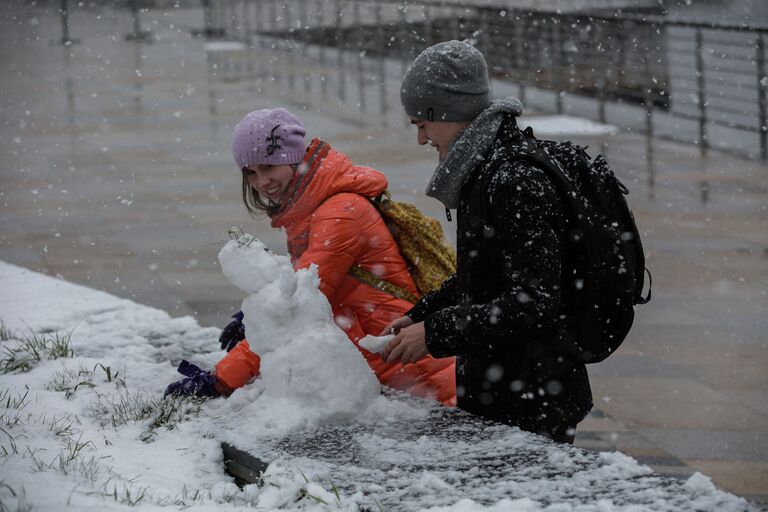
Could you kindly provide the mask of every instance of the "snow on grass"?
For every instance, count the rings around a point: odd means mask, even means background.
[[[224,472],[218,433],[244,423],[235,413],[245,405],[239,391],[231,399],[207,402],[194,398],[162,398],[165,385],[181,377],[174,368],[182,356],[210,369],[220,356],[216,341],[220,330],[200,328],[192,318],[173,319],[164,312],[0,262],[0,279],[13,293],[0,298],[0,349],[4,355],[0,383],[0,510],[60,510],[65,507],[80,510],[111,510],[191,507],[195,510],[240,510],[247,505],[258,505],[260,500],[275,501],[278,488],[262,499],[257,487],[242,492]],[[311,480],[284,490],[284,501],[298,508],[305,504],[320,507],[321,503],[311,497],[321,495]],[[258,384],[242,394],[252,408]],[[293,496],[295,488],[302,489],[302,496]],[[285,477],[269,476],[279,484]]]

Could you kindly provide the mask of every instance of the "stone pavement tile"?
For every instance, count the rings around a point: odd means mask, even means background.
[[[694,459],[748,461],[768,461],[768,431],[721,431],[712,429],[646,428],[637,428],[638,433],[656,445],[661,447],[681,459]]]
[[[633,430],[627,430],[623,432],[613,432],[600,434],[601,436],[608,441],[618,450],[634,457],[652,457],[660,459],[667,459],[675,456],[647,439]]]
[[[615,451],[615,446],[602,434],[613,426],[621,426],[616,422],[611,420],[603,415],[601,411],[593,409],[585,419],[578,424],[574,441],[574,446],[587,449],[594,451]]]
[[[664,377],[668,378],[691,377],[696,373],[686,365],[682,365],[679,360],[669,359],[660,360],[643,353],[632,353],[629,347],[622,346],[606,363],[588,367],[589,375],[597,377],[638,377],[649,378]],[[627,341],[627,345],[632,344]]]
[[[746,389],[735,387],[730,390],[736,398],[743,403],[749,404],[750,408],[757,410],[763,415],[768,416],[768,400],[766,400],[766,387],[764,386]],[[748,375],[744,377],[745,382],[749,377]]]
[[[632,457],[640,463],[648,466],[657,473],[678,478],[688,478],[696,471],[683,461],[666,451],[656,446],[646,438],[628,430],[618,422],[608,417],[600,418],[593,418],[587,417],[579,426],[574,444],[574,446],[594,451],[619,451]]]
[[[598,452],[613,451],[616,449],[610,443],[598,437],[584,436],[580,436],[577,432],[577,436],[574,442],[574,446],[576,447]]]
[[[721,392],[717,391],[698,381],[687,378],[659,378],[649,379],[638,377],[594,377],[591,382],[596,404],[608,414],[621,420],[631,428],[638,428],[658,426],[664,428],[701,428],[722,431],[737,431],[762,430],[768,423],[765,416],[747,406],[737,403]]]
[[[743,461],[688,459],[684,462],[689,466],[713,479],[721,487],[733,493],[744,497],[760,504],[768,509],[768,462]]]
[[[578,424],[577,433],[581,431],[595,432],[596,433],[625,432],[627,429],[625,425],[610,417],[603,415],[599,416],[594,414],[593,410],[583,421]]]
[[[753,366],[753,362],[765,369],[765,377],[768,381],[768,346],[761,343],[708,343],[706,339],[669,339],[669,332],[664,332],[666,343],[660,343],[654,339],[648,339],[649,335],[636,337],[633,341],[622,346],[620,350],[626,349],[636,351],[657,359],[674,361],[681,365],[696,367],[704,365],[713,365],[724,358],[728,362],[727,367],[730,368],[735,365],[741,370],[746,367]],[[631,335],[649,331],[659,330],[663,328],[654,325],[649,327],[639,326]]]
[[[638,458],[638,462],[639,462],[648,466],[655,472],[662,475],[685,480],[691,477],[696,471],[695,469],[683,463],[670,465],[663,462],[657,463],[653,462],[653,460],[649,461],[645,461]]]
[[[668,329],[661,339],[669,340],[668,344],[647,340],[645,335],[633,343],[628,343],[604,365],[599,366],[590,374],[602,376],[619,376],[621,371],[626,371],[626,376],[636,376],[636,372],[627,366],[636,359],[635,355],[624,356],[625,352],[641,353],[652,361],[657,361],[660,369],[671,367],[678,369],[680,377],[691,377],[716,390],[728,399],[746,406],[768,419],[768,403],[765,399],[765,390],[768,385],[768,346],[764,344],[740,342],[726,343],[711,343],[700,337],[696,340],[674,340]],[[663,330],[656,328],[650,329],[640,328],[641,332]],[[649,371],[646,376],[657,376],[658,372]],[[654,341],[660,336],[653,336]],[[673,376],[666,372],[666,377]]]

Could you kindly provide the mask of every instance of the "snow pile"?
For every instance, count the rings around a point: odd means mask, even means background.
[[[247,49],[247,46],[244,44],[239,42],[219,41],[213,41],[204,43],[203,48],[208,52],[215,52],[238,51],[242,51]]]
[[[265,396],[291,400],[295,406],[319,409],[329,418],[347,418],[357,415],[379,395],[380,387],[378,381],[363,357],[333,320],[331,309],[326,298],[319,290],[319,280],[315,266],[294,272],[288,257],[271,254],[260,241],[245,234],[238,239],[227,242],[218,255],[224,275],[234,284],[249,294],[242,303],[246,336],[252,350],[261,356],[261,376]]]
[[[232,398],[204,401],[186,398],[161,398],[167,384],[183,377],[174,370],[180,359],[187,358],[202,367],[211,368],[223,356],[217,344],[220,329],[202,328],[190,317],[174,318],[159,310],[0,262],[0,281],[7,293],[0,294],[0,465],[0,509],[41,511],[76,510],[170,510],[227,511],[255,507],[265,510],[357,510],[355,497],[336,496],[331,486],[293,464],[283,463],[276,454],[261,487],[250,485],[241,491],[224,472],[220,442],[227,441],[248,450],[262,444],[265,438],[279,439],[287,433],[331,422],[339,411],[350,411],[355,407],[324,408],[317,397],[312,408],[307,397],[272,396],[260,379],[233,394]],[[379,396],[375,380],[373,405],[363,410],[360,420],[376,424],[393,415],[419,416],[420,411]],[[321,349],[346,358],[350,368],[360,368],[346,351],[347,346],[357,353],[350,342],[317,321],[307,326],[328,339],[314,339]],[[307,287],[318,280],[312,271],[296,274],[296,308],[317,300]],[[322,395],[329,375],[314,375],[313,387]],[[324,356],[308,352],[305,358],[328,364]],[[329,340],[344,341],[343,348],[334,348]],[[290,392],[304,389],[291,381]],[[361,379],[362,385],[371,394],[371,386]],[[287,349],[284,358],[297,357]],[[338,331],[328,314],[328,324]],[[293,347],[296,353],[307,345]],[[357,393],[344,390],[346,397]]]

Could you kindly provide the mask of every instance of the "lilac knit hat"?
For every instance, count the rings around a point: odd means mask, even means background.
[[[290,165],[299,164],[303,159],[306,151],[306,147],[304,142],[305,130],[300,120],[288,111],[282,108],[256,110],[248,113],[234,129],[232,148],[234,160],[240,169],[254,165]]]

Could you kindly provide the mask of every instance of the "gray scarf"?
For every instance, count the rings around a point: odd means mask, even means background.
[[[458,133],[450,144],[445,158],[437,167],[427,187],[426,194],[440,201],[449,209],[456,209],[459,204],[460,191],[474,168],[485,159],[487,153],[495,140],[505,114],[520,116],[523,112],[523,106],[520,100],[511,96],[500,100],[493,101],[490,106],[479,114],[468,126]]]

